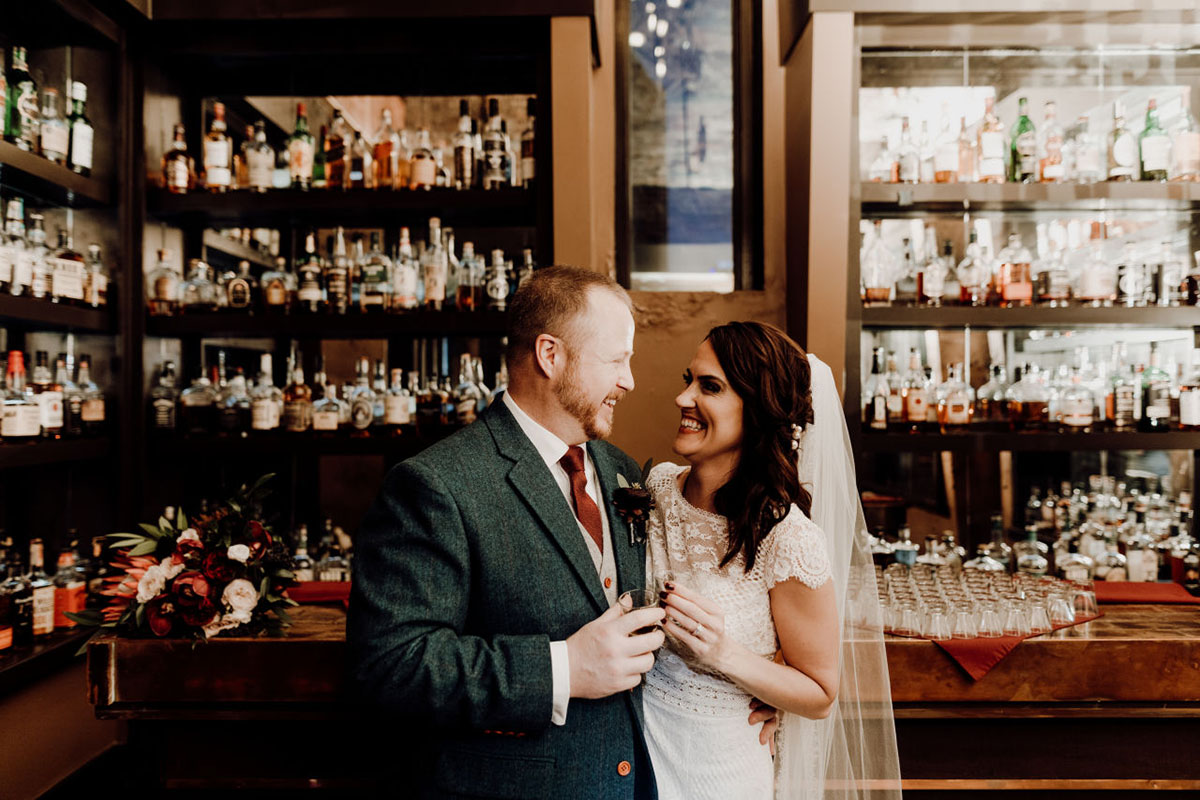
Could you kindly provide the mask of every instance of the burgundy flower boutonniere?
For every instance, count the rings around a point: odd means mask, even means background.
[[[646,539],[646,524],[650,512],[655,506],[654,498],[644,484],[654,461],[650,458],[643,467],[641,479],[631,484],[621,473],[617,475],[618,488],[613,493],[613,505],[618,514],[630,527],[630,546],[644,543]]]

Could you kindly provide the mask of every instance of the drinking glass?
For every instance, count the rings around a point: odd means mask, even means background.
[[[1052,628],[1050,618],[1046,601],[1038,600],[1032,603],[1030,607],[1029,620],[1029,626],[1031,634],[1041,634],[1049,632]]]
[[[989,602],[982,607],[979,620],[978,629],[978,636],[982,638],[999,638],[1002,634],[1002,621],[1000,617],[1000,611],[997,604]]]
[[[895,627],[895,633],[902,636],[918,636],[921,632],[919,611],[914,603],[909,605],[904,605],[899,609]]]
[[[647,607],[656,607],[659,603],[659,596],[657,592],[645,589],[637,589],[624,592],[618,597],[617,603],[622,609],[622,613],[628,613],[634,610]],[[658,625],[650,625],[636,630],[631,635],[639,635],[651,633],[659,627]]]
[[[1099,613],[1093,580],[1072,581],[1073,590],[1073,601],[1076,619],[1095,616]]]
[[[925,616],[925,623],[923,631],[923,637],[932,640],[947,640],[952,638],[950,619],[946,609],[942,607],[931,607]]]
[[[1024,602],[1020,600],[1010,600],[1005,606],[1004,621],[1001,628],[1003,636],[1027,636],[1031,633],[1029,617]]]
[[[980,635],[976,620],[976,616],[969,607],[961,606],[954,610],[951,638],[956,639],[973,639]]]
[[[1050,600],[1049,611],[1050,622],[1055,626],[1068,625],[1075,623],[1075,613],[1073,604],[1070,597],[1061,595],[1056,595]]]

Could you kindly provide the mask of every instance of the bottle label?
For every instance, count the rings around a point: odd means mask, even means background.
[[[311,419],[311,404],[303,401],[290,401],[285,403],[283,415],[285,428],[290,432],[304,432],[310,427]]]
[[[948,141],[939,146],[935,151],[934,158],[934,166],[935,172],[941,173],[946,172],[956,172],[958,168],[958,145],[957,141]]]
[[[105,402],[103,398],[88,398],[83,401],[81,411],[81,419],[85,422],[99,423],[105,421]]]
[[[0,424],[0,437],[6,438],[13,437],[34,437],[40,433],[41,421],[41,413],[40,406],[32,403],[26,404],[25,403],[4,405],[3,420]]]
[[[86,272],[84,290],[84,301],[95,307],[106,304],[108,284],[108,279],[106,275],[98,271],[93,271]]]
[[[253,400],[252,407],[252,429],[257,430],[273,430],[279,427],[280,421],[279,406],[274,400],[268,399]]]
[[[906,415],[909,422],[922,422],[926,421],[928,411],[927,406],[927,397],[924,388],[909,388],[906,398]]]
[[[428,302],[445,300],[447,266],[445,262],[430,261],[426,267],[424,284],[426,300]]]
[[[51,633],[54,629],[55,591],[53,585],[48,585],[33,590],[33,605],[32,609],[33,625],[33,632],[35,636]]]
[[[409,398],[405,395],[390,394],[386,395],[385,404],[384,423],[390,425],[406,425],[410,423]]]
[[[47,296],[50,291],[51,278],[50,267],[46,259],[39,259],[35,257],[33,264],[32,278],[30,291],[33,296],[41,298]]]
[[[330,268],[326,274],[326,294],[328,303],[332,306],[340,306],[348,302],[349,293],[348,278],[348,271],[343,267]]]
[[[400,266],[396,271],[395,304],[402,308],[410,308],[415,307],[417,300],[418,276],[416,270],[410,266]]]
[[[1069,428],[1077,428],[1091,426],[1094,421],[1094,407],[1090,399],[1085,397],[1072,397],[1064,399],[1062,410],[1062,424]]]
[[[313,172],[314,144],[309,141],[297,138],[292,140],[288,145],[289,159],[289,171],[291,179],[295,182],[311,181]]]
[[[524,157],[520,159],[521,179],[524,183],[528,183],[534,180],[536,171],[535,160],[533,157]]]
[[[1147,548],[1142,549],[1127,549],[1126,555],[1129,580],[1133,582],[1147,582],[1156,580],[1158,572],[1158,559],[1156,550]]]
[[[261,189],[271,188],[273,182],[274,160],[270,152],[260,152],[252,149],[247,155],[249,184],[252,188]]]
[[[70,162],[73,166],[90,170],[93,165],[93,152],[94,130],[89,124],[77,122],[72,125],[71,132],[70,155]]]
[[[1182,426],[1195,427],[1200,426],[1200,389],[1194,388],[1186,388],[1180,392],[1180,422]]]
[[[1004,134],[998,131],[985,131],[980,134],[980,151],[981,159],[987,161],[997,161],[1001,162],[1001,173],[1002,171],[1002,164],[1005,155],[1004,151],[1005,149]]]
[[[374,410],[372,400],[364,394],[355,397],[351,404],[351,425],[358,430],[367,430],[374,420]]]
[[[1176,136],[1174,144],[1174,154],[1176,165],[1176,174],[1171,177],[1196,176],[1200,171],[1200,132],[1182,132]]]
[[[1067,566],[1064,570],[1064,576],[1067,581],[1087,581],[1090,577],[1088,570],[1084,565],[1076,566]]]
[[[46,154],[65,157],[69,148],[69,128],[62,124],[49,124],[41,126],[40,137],[42,151]]]
[[[410,182],[412,186],[433,186],[436,181],[436,161],[432,158],[418,158],[411,161],[411,169]]]
[[[904,399],[899,392],[893,392],[888,395],[886,403],[887,414],[889,421],[898,421],[902,418],[904,410]]]
[[[503,309],[506,305],[506,300],[509,288],[507,278],[501,270],[495,270],[489,278],[486,285],[486,292],[489,299],[489,307]]]
[[[886,397],[877,395],[872,397],[869,403],[866,416],[870,424],[871,428],[879,430],[886,430],[887,422],[887,412]]]
[[[1043,165],[1042,174],[1043,179],[1048,181],[1061,179],[1064,175],[1064,166],[1059,160],[1058,162],[1048,162]]]
[[[1096,300],[1112,299],[1116,293],[1115,272],[1107,265],[1100,269],[1095,265],[1088,265],[1080,271],[1078,295],[1081,299]]]
[[[264,288],[264,297],[266,305],[276,307],[282,307],[286,305],[287,297],[287,289],[283,280],[277,278],[268,282]]]
[[[175,404],[170,398],[158,398],[153,400],[152,407],[153,412],[154,428],[162,430],[174,430],[176,426],[175,419]]]
[[[946,423],[953,425],[966,425],[969,421],[969,404],[962,399],[947,400],[946,407]]]
[[[1143,172],[1167,171],[1169,166],[1171,143],[1169,137],[1162,135],[1145,136],[1141,141]]]
[[[15,105],[16,119],[17,123],[14,127],[18,137],[32,145],[37,138],[38,130],[38,121],[40,113],[38,106],[36,88],[32,81],[22,81],[16,85],[17,93]]]
[[[293,573],[296,581],[301,583],[314,581],[314,573],[311,567],[305,568],[293,568]]]
[[[1146,388],[1143,414],[1146,419],[1167,419],[1170,414],[1170,388],[1168,383],[1155,381]]]
[[[250,288],[249,283],[244,279],[240,278],[236,278],[228,282],[227,288],[228,306],[235,309],[244,309],[250,307]]]
[[[1036,134],[1032,131],[1027,131],[1018,135],[1014,148],[1020,174],[1025,175],[1036,175]]]
[[[1094,179],[1102,173],[1102,163],[1101,151],[1096,147],[1085,143],[1080,146],[1076,154],[1075,170],[1077,175]]]
[[[1099,569],[1097,570],[1097,574],[1104,580],[1112,582],[1123,582],[1128,580],[1128,574],[1126,566],[1114,565],[1106,569],[1102,576]]]
[[[1121,177],[1132,176],[1137,158],[1137,147],[1132,135],[1124,131],[1113,141],[1110,154],[1109,177]]]
[[[204,168],[209,172],[217,170],[219,175],[228,176],[231,163],[231,142],[227,137],[220,140],[214,141],[205,140],[203,147]],[[214,182],[213,177],[209,176],[209,183]]]
[[[19,249],[15,261],[13,283],[14,287],[28,287],[33,284],[34,264],[35,257],[33,251],[26,249]]]
[[[301,272],[301,282],[297,294],[297,299],[303,302],[320,302],[322,298],[321,289],[317,271],[306,269]]]
[[[184,190],[188,189],[189,179],[189,171],[187,162],[185,158],[173,158],[168,162],[166,174],[168,186],[175,189]]]
[[[40,425],[46,429],[60,429],[63,424],[63,393],[58,391],[45,391],[35,395],[40,411]]]
[[[339,418],[338,411],[335,409],[330,410],[324,409],[313,411],[313,430],[318,431],[336,431],[338,426]]]
[[[73,260],[58,258],[47,259],[47,265],[51,273],[51,292],[53,296],[80,300],[84,299],[84,264]]]
[[[77,613],[85,609],[86,597],[86,584],[82,581],[76,581],[55,588],[54,627],[59,628],[67,628],[74,627],[78,624],[64,615],[68,612]]]
[[[0,245],[0,283],[7,284],[12,281],[17,252],[14,247],[7,245]]]

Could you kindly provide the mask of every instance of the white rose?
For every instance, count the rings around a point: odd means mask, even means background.
[[[177,543],[181,543],[186,540],[195,540],[199,542],[200,538],[195,528],[188,528],[180,534],[177,539]]]
[[[216,618],[202,629],[207,639],[210,638],[220,632],[240,625],[242,621],[233,619],[231,615],[227,614]]]
[[[177,576],[184,568],[183,562],[175,560],[174,556],[168,556],[161,561],[160,566],[164,573],[165,579],[169,580]]]
[[[138,582],[136,601],[140,603],[145,603],[157,596],[164,590],[167,577],[165,567],[159,565],[155,565],[148,568]]]
[[[258,602],[258,595],[257,591],[251,582],[245,579],[235,579],[226,586],[222,596],[222,602],[235,613],[242,612],[248,615],[256,606]]]
[[[230,612],[224,616],[224,619],[231,621],[233,624],[238,625],[250,622],[252,618],[252,610],[237,610]]]
[[[227,557],[231,560],[241,563],[245,563],[250,556],[250,550],[248,546],[241,544],[236,544],[229,547],[227,553]]]

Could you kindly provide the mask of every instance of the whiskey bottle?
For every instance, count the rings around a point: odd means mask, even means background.
[[[1200,182],[1200,126],[1192,112],[1190,91],[1186,91],[1181,94],[1183,105],[1181,112],[1181,126],[1176,134],[1173,147],[1171,177],[1171,181]]]
[[[292,285],[294,278],[288,271],[286,258],[277,257],[274,268],[263,273],[261,281],[261,290],[262,306],[267,313],[280,315],[289,313],[294,299]]]
[[[902,120],[900,140],[897,150],[897,159],[899,167],[899,182],[912,184],[919,183],[920,177],[920,162],[919,151],[912,139],[909,119],[906,115]]]
[[[161,248],[157,253],[157,267],[146,277],[146,295],[149,314],[153,316],[172,316],[180,312],[180,276],[176,269],[169,264],[170,251]]]
[[[305,102],[297,102],[297,116],[294,130],[287,143],[290,184],[293,189],[308,190],[313,183],[314,173],[314,140],[309,130]]]
[[[46,232],[43,225],[44,217],[39,213],[31,213],[29,217],[30,221],[30,228],[27,235],[27,248],[25,252],[30,260],[31,279],[29,290],[30,296],[40,299],[49,296],[51,279],[50,251],[46,245]]]
[[[6,233],[8,245],[8,251],[11,255],[11,275],[8,285],[8,291],[13,295],[29,294],[32,282],[34,254],[27,241],[25,219],[25,207],[23,198],[11,198],[6,205]]]
[[[216,101],[213,108],[213,118],[203,144],[203,164],[205,176],[205,186],[211,192],[222,193],[228,191],[232,184],[232,159],[233,153],[232,140],[227,133],[224,104]]]
[[[421,128],[418,133],[416,146],[412,151],[409,168],[409,189],[431,189],[436,185],[438,168],[436,159],[431,146],[430,134],[427,128]]]
[[[417,426],[422,435],[429,435],[443,426],[442,415],[442,405],[437,376],[435,371],[427,380],[416,395],[417,415]]]
[[[308,553],[308,538],[307,525],[301,523],[297,530],[297,546],[293,557],[291,570],[297,582],[310,582],[315,579],[313,562]]]
[[[356,372],[356,383],[353,392],[349,398],[351,415],[352,435],[359,437],[365,437],[370,435],[370,427],[374,421],[375,393],[370,384],[370,362],[368,358],[360,357]]]
[[[41,437],[51,439],[61,439],[64,421],[63,406],[63,386],[54,382],[46,351],[37,351],[35,355],[35,364],[30,382],[35,401],[39,408]]]
[[[339,430],[340,418],[340,405],[337,398],[336,386],[329,384],[323,365],[323,359],[318,358],[317,370],[314,374],[313,394],[315,399],[312,408],[312,429],[318,436],[327,437],[335,436]]]
[[[373,162],[374,170],[374,188],[391,190],[395,188],[400,150],[399,136],[393,128],[391,110],[386,108],[381,111],[381,120],[380,125],[374,136]]]
[[[162,163],[163,186],[168,192],[176,194],[184,194],[194,187],[195,181],[192,158],[187,154],[185,134],[185,130],[183,124],[175,124],[173,130],[173,141],[169,150],[163,155]]]
[[[977,391],[976,413],[973,421],[980,429],[997,431],[1009,429],[1009,401],[1007,396],[1008,386],[1006,370],[1003,364],[992,364],[990,380]]]
[[[304,382],[303,368],[297,358],[291,380],[283,392],[283,422],[285,430],[290,433],[304,433],[310,429],[312,422],[312,391]]]
[[[1166,432],[1170,426],[1170,411],[1171,377],[1161,366],[1161,356],[1158,348],[1152,345],[1149,365],[1143,372],[1141,380],[1142,402],[1142,413],[1137,426],[1140,432]]]
[[[70,135],[68,165],[73,171],[86,177],[90,176],[93,163],[94,127],[86,115],[85,108],[87,97],[87,87],[83,82],[73,81],[71,90],[72,110],[68,120]]]
[[[190,259],[189,264],[190,270],[188,278],[183,284],[180,290],[181,302],[181,312],[186,313],[204,313],[218,311],[218,289],[211,279],[211,269],[208,264],[198,259]]]
[[[1105,181],[1107,176],[1106,155],[1106,147],[1101,136],[1090,131],[1089,118],[1085,115],[1080,115],[1074,127],[1074,132],[1067,145],[1071,151],[1073,168],[1071,179],[1078,183],[1088,184]]]
[[[331,313],[343,315],[349,310],[351,289],[350,280],[350,260],[347,254],[344,227],[338,226],[336,230],[328,264],[324,275],[326,302],[326,309]]]
[[[529,97],[526,104],[528,121],[528,125],[522,133],[520,141],[520,179],[522,187],[528,189],[534,188],[536,173],[535,144],[535,119],[537,107],[536,97]]]
[[[1141,181],[1167,181],[1171,162],[1171,140],[1166,130],[1159,124],[1156,99],[1151,97],[1148,102],[1145,119],[1145,125],[1139,137],[1139,146],[1141,161]]]
[[[314,314],[323,312],[325,308],[324,269],[316,252],[315,233],[310,232],[305,239],[305,257],[298,267],[298,286],[296,297],[298,307],[301,312]]]
[[[30,543],[30,572],[27,577],[32,593],[32,634],[35,639],[47,636],[54,631],[55,587],[44,569],[44,546],[42,538],[33,538]]]
[[[220,395],[218,405],[218,429],[222,436],[245,438],[252,427],[252,406],[243,369],[237,366],[234,376]]]
[[[63,437],[76,438],[84,434],[84,427],[82,418],[84,397],[78,386],[71,378],[73,359],[65,353],[60,353],[56,361],[54,382],[62,387],[63,397]]]
[[[382,359],[376,359],[374,363],[373,379],[371,384],[374,394],[372,425],[381,430],[384,423],[384,418],[386,410],[386,398],[388,389],[386,365]]]
[[[929,400],[925,386],[924,374],[922,368],[920,354],[917,348],[911,348],[908,367],[908,371],[900,383],[903,411],[903,423],[911,432],[917,432],[924,429],[928,413],[927,407]]]
[[[1010,181],[1020,183],[1036,181],[1038,177],[1037,136],[1035,128],[1028,114],[1027,98],[1021,97],[1018,102],[1018,117],[1010,132]]]
[[[477,183],[476,167],[477,155],[475,151],[472,127],[474,120],[470,117],[468,100],[463,99],[458,102],[460,115],[457,129],[453,142],[454,163],[453,168],[454,189],[463,190],[475,188]]]
[[[1050,417],[1049,405],[1051,400],[1049,390],[1039,378],[1036,368],[1026,365],[1022,372],[1020,379],[1011,386],[1006,393],[1008,403],[1010,427],[1015,431],[1028,430],[1043,430],[1049,425]]]
[[[8,353],[6,391],[3,407],[3,418],[0,422],[0,437],[7,442],[19,441],[32,442],[39,436],[41,429],[41,413],[39,404],[27,396],[25,388],[26,379],[24,363],[24,355],[21,351],[13,350]]]
[[[940,432],[944,433],[962,431],[969,427],[974,414],[974,390],[963,380],[964,370],[963,364],[959,363],[951,365],[946,382],[938,390],[938,419]]]
[[[490,98],[488,102],[488,120],[482,136],[482,156],[484,165],[482,176],[482,189],[489,190],[508,187],[511,167],[504,121],[499,112],[499,104],[497,98]]]
[[[394,263],[392,301],[388,310],[398,313],[416,308],[418,304],[417,295],[419,272],[417,261],[414,257],[408,228],[403,226],[400,230],[400,241]]]
[[[455,413],[454,424],[461,426],[469,425],[475,421],[478,413],[481,409],[482,395],[474,380],[474,371],[472,357],[469,353],[465,353],[460,356],[460,371],[458,384],[453,391],[453,400]]]
[[[400,436],[410,424],[410,398],[408,390],[403,387],[403,370],[395,368],[391,370],[391,384],[385,396],[384,428],[390,436]]]
[[[374,168],[372,162],[371,148],[358,131],[354,131],[348,150],[348,188],[355,189],[374,188]]]
[[[366,254],[359,268],[359,310],[368,313],[381,313],[389,309],[392,303],[392,282],[393,264],[381,248],[381,236],[377,230],[370,233],[370,252]]]
[[[475,311],[483,305],[483,266],[475,252],[473,242],[464,241],[462,251],[462,256],[459,262],[456,308],[461,311]]]
[[[88,245],[84,276],[84,305],[94,308],[105,307],[111,282],[110,276],[101,254],[101,248],[99,244],[92,243]]]
[[[56,164],[66,165],[70,142],[70,131],[67,123],[59,112],[59,91],[54,88],[48,88],[43,91],[43,98],[39,128],[41,155]]]
[[[6,138],[20,148],[30,152],[37,152],[39,125],[38,95],[37,86],[28,70],[26,47],[14,46],[12,58],[12,69],[8,79],[7,126]]]
[[[225,288],[227,300],[225,309],[242,313],[252,313],[258,299],[258,281],[252,274],[250,270],[250,262],[242,259],[239,263],[239,270],[237,274],[226,282]]]
[[[179,395],[176,385],[175,362],[168,361],[163,364],[157,383],[152,389],[150,395],[150,426],[152,431],[159,433],[173,433],[176,429],[176,412]]]
[[[251,394],[251,429],[257,432],[276,430],[280,425],[283,407],[283,394],[273,383],[273,366],[271,354],[265,353],[260,356],[260,370],[255,387]]]
[[[443,244],[441,230],[441,220],[437,217],[430,217],[429,222],[429,237],[426,250],[421,260],[421,267],[424,275],[425,305],[428,310],[442,311],[445,299],[448,265],[448,259]]]
[[[18,641],[17,627],[22,627],[21,643],[24,644],[31,640],[31,621],[29,617],[31,598],[28,587],[22,579],[20,573],[20,563],[11,557],[4,562],[0,583],[0,652],[12,648]]]
[[[253,131],[253,138],[246,150],[247,186],[251,191],[262,193],[272,188],[276,157],[274,149],[270,145],[267,140],[264,120],[259,119],[255,124]]]
[[[56,572],[52,580],[54,588],[54,606],[53,621],[55,629],[67,629],[76,627],[77,623],[64,615],[68,613],[77,613],[84,610],[86,603],[86,585],[83,574],[77,569],[76,542],[72,542],[69,547],[62,548],[58,557]]]
[[[52,302],[79,305],[84,303],[84,291],[87,268],[84,257],[74,249],[70,233],[64,228],[59,228],[58,233],[58,249],[47,260],[50,276],[50,298]]]
[[[873,353],[871,374],[864,387],[863,393],[864,403],[862,419],[864,426],[867,430],[881,432],[887,430],[887,406],[889,390],[884,374],[884,348],[876,348]]]
[[[903,428],[906,421],[905,414],[905,403],[902,388],[902,380],[897,368],[897,359],[894,352],[888,351],[886,358],[886,370],[884,377],[888,385],[887,413],[888,429],[893,430],[899,430]]]
[[[217,428],[217,392],[215,385],[218,381],[208,377],[202,373],[181,393],[179,402],[180,426],[185,434],[195,436],[206,436],[214,433]],[[213,366],[214,373],[217,368]]]
[[[1005,137],[1003,125],[995,112],[995,101],[993,96],[985,99],[985,114],[978,133],[978,165],[976,171],[979,181],[985,183],[1003,183],[1005,179]]]
[[[487,306],[488,310],[502,311],[506,310],[509,291],[508,272],[508,267],[503,250],[495,249],[492,252],[492,262],[487,272],[485,288],[487,296]]]
[[[1045,183],[1060,183],[1065,177],[1063,153],[1064,138],[1062,126],[1056,120],[1056,104],[1052,101],[1046,101],[1044,108],[1044,119],[1039,139],[1038,151],[1039,167],[1039,181]]]
[[[1033,293],[1032,266],[1032,256],[1029,250],[1023,245],[1019,234],[1014,232],[1009,237],[1007,246],[997,255],[1000,265],[997,276],[1001,304],[1009,307],[1028,306],[1032,305]]]
[[[878,152],[868,168],[868,181],[879,183],[898,183],[899,167],[894,151],[890,147],[888,139],[885,134],[881,139]]]
[[[348,184],[348,148],[350,144],[351,131],[340,110],[335,109],[324,149],[326,184],[328,189],[344,189]]]
[[[1113,123],[1108,139],[1107,180],[1112,181],[1134,181],[1138,158],[1138,148],[1133,136],[1125,127],[1123,105],[1118,101],[1114,101],[1112,109]]]

